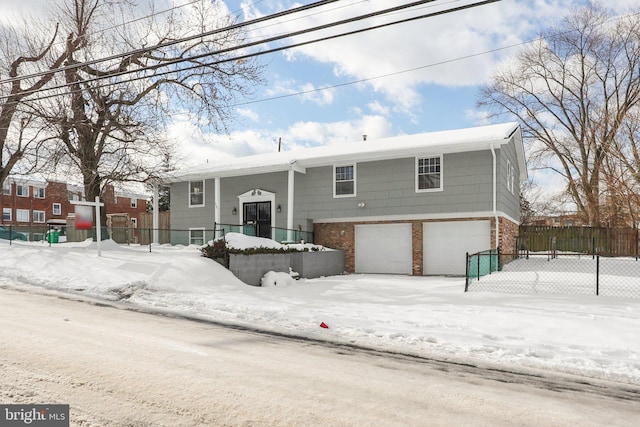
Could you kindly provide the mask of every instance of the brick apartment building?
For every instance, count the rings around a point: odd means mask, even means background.
[[[20,228],[51,225],[65,226],[68,215],[74,213],[75,207],[70,201],[84,200],[83,187],[55,181],[42,181],[10,177],[5,181],[0,199],[0,207],[2,211],[2,219],[0,224]],[[106,212],[108,216],[118,216],[127,220],[130,227],[137,227],[141,214],[146,212],[147,196],[138,194],[128,194],[115,192],[113,186],[107,186],[102,202],[105,203]]]

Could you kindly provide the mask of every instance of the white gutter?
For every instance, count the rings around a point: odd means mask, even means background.
[[[221,221],[221,194],[220,190],[221,186],[220,184],[221,182],[220,177],[215,177],[214,182],[214,220],[216,227]],[[221,237],[216,235],[215,235],[214,238]],[[214,235],[216,232],[214,229]]]
[[[288,183],[287,206],[287,240],[292,241],[293,237],[292,233],[293,225],[294,203],[294,182],[295,172],[292,166],[288,172]]]
[[[490,149],[492,154],[493,162],[493,178],[492,199],[493,197],[492,206],[492,210],[495,222],[495,248],[497,249],[499,246],[499,220],[497,212],[497,165],[495,149],[492,143]]]

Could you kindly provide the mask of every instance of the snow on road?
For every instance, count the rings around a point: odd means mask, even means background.
[[[102,256],[98,258],[94,243],[88,242],[50,245],[40,243],[8,242],[0,240],[0,286],[28,290],[69,293],[123,302],[127,304],[277,332],[450,360],[478,360],[510,366],[536,367],[604,379],[640,384],[640,300],[582,295],[526,295],[483,292],[464,293],[464,279],[457,278],[368,275],[346,275],[307,280],[301,279],[286,287],[252,287],[241,282],[228,271],[211,260],[201,257],[197,247],[153,246],[150,254],[149,247],[120,246],[108,240],[102,244]],[[318,327],[323,321],[328,325],[328,329]]]
[[[510,426],[635,426],[640,412],[636,401],[614,398],[596,386],[594,392],[583,392],[584,380],[568,380],[569,387],[556,387],[539,375],[525,377],[526,383],[519,383],[517,375],[492,370],[487,380],[465,365],[434,364],[429,361],[357,351],[348,348],[280,338],[203,323],[152,315],[106,306],[97,306],[54,297],[3,289],[0,293],[0,402],[31,404],[35,402],[70,404],[71,426],[347,426]]]

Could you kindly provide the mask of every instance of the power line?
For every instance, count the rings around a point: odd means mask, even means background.
[[[328,40],[382,28],[390,26],[445,14],[500,1],[502,0],[485,0],[480,2],[403,19],[361,29],[333,35],[280,47],[219,60],[213,62],[198,64],[188,67],[184,67],[178,70],[171,70],[151,75],[141,76],[118,82],[118,85],[144,79],[170,74],[180,71],[188,71],[199,68],[208,67],[227,62],[243,60],[258,56]],[[116,77],[148,70],[155,71],[160,68],[210,56],[229,52],[279,40],[329,28],[397,11],[432,2],[437,0],[423,0],[378,11],[336,22],[293,32],[230,48],[182,59],[167,62],[134,70],[129,70],[83,80],[83,84],[111,77]],[[59,94],[53,94],[31,99],[36,100],[59,96]],[[68,86],[65,84],[46,89],[47,91]],[[94,89],[113,85],[112,82]]]
[[[247,26],[288,15],[311,9],[339,1],[341,0],[322,0],[310,4],[287,10],[251,20],[235,24],[229,26],[166,42],[157,44],[149,47],[145,47],[110,56],[57,68],[7,79],[0,80],[0,84],[11,83],[15,81],[46,75],[83,67],[130,56],[138,55],[182,43],[238,29]],[[144,68],[133,70],[132,73],[142,70]]]

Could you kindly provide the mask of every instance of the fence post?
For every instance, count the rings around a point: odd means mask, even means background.
[[[10,223],[9,228],[9,244],[11,247],[12,243],[12,238],[11,240],[12,232],[12,226]]]
[[[149,253],[153,252],[152,251],[152,228],[150,228],[148,229],[149,247]]]
[[[480,251],[477,255],[477,278],[478,282],[480,278],[480,271],[481,259],[481,255]]]
[[[470,253],[466,252],[466,263],[465,282],[465,290],[463,291],[467,292],[468,291],[469,281],[469,266],[470,268],[469,261],[469,254]]]
[[[595,246],[595,237],[592,236],[592,259],[595,259],[595,253],[596,255]]]
[[[600,259],[600,255],[597,255],[596,260],[596,295],[599,296],[599,273]]]

